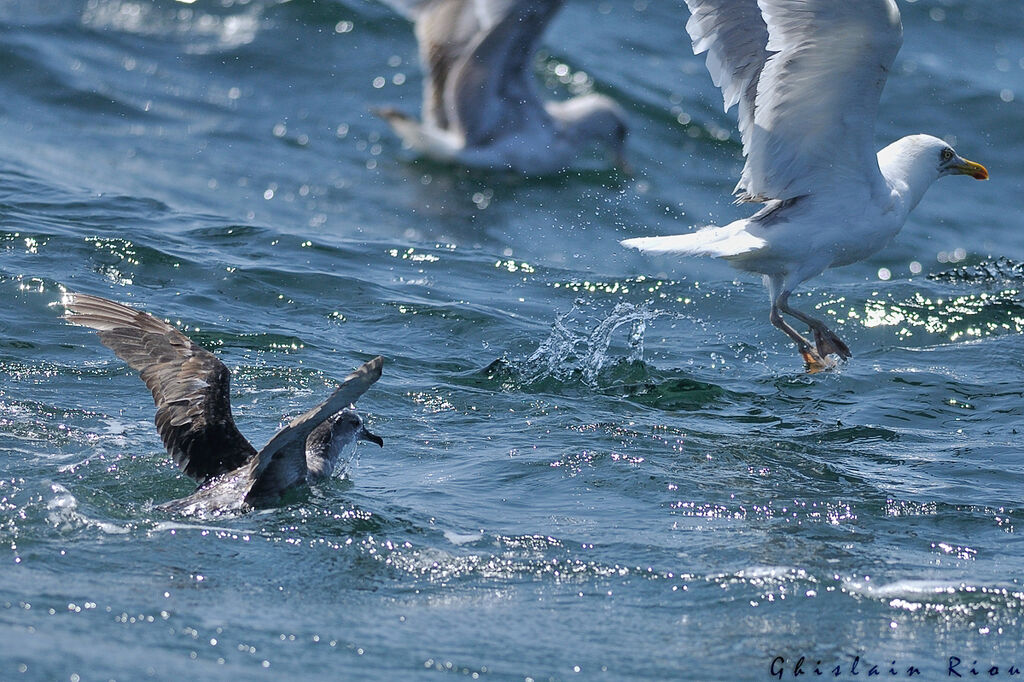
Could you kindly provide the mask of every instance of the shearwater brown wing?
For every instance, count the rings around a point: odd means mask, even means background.
[[[238,430],[233,419],[230,403],[230,371],[216,356],[194,343],[176,328],[148,314],[100,297],[68,292],[61,302],[67,310],[65,317],[69,322],[97,330],[100,341],[140,374],[142,379],[150,389],[157,409],[155,423],[166,449],[183,472],[202,484],[211,478],[239,467],[255,455],[255,449]]]

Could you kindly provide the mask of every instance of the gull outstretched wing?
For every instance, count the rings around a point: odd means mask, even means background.
[[[840,185],[851,177],[862,183],[866,174],[878,178],[874,130],[880,96],[889,71],[902,42],[900,15],[894,0],[686,0],[692,15],[687,25],[697,53],[708,51],[708,68],[716,84],[723,88],[726,106],[740,104],[740,126],[746,161],[736,192],[741,200],[758,201],[793,198]]]
[[[496,20],[493,25],[480,31],[461,58],[454,66],[447,80],[443,97],[449,120],[458,126],[469,146],[484,145],[494,138],[501,129],[516,129],[522,126],[524,117],[543,108],[531,66],[539,42],[548,24],[565,0],[520,0],[512,4],[504,0],[476,0],[474,14]]]

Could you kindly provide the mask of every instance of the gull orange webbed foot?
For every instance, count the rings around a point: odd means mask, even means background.
[[[834,368],[837,364],[826,356],[823,356],[813,349],[808,347],[799,349],[806,365],[806,370],[808,374],[814,374]]]

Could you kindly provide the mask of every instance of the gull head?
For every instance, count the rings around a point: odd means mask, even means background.
[[[359,440],[370,441],[383,448],[383,438],[369,431],[366,427],[361,416],[353,406],[339,411],[327,419],[311,432],[306,442],[306,459],[309,478],[313,480],[329,477],[332,473],[342,451]]]
[[[939,157],[939,176],[952,175],[968,175],[977,180],[988,180],[989,176],[987,169],[981,164],[960,157],[951,147],[947,146],[941,150]]]
[[[563,125],[566,136],[581,147],[596,146],[613,154],[616,166],[628,172],[628,163],[625,157],[625,147],[628,130],[624,111],[618,103],[604,95],[592,93],[572,98],[565,101],[547,102],[545,106],[551,116]]]
[[[905,137],[887,146],[878,153],[879,168],[891,186],[904,196],[908,210],[916,206],[929,186],[938,178],[948,175],[967,175],[979,180],[988,180],[988,170],[980,164],[963,158],[945,141],[930,135],[919,134]]]

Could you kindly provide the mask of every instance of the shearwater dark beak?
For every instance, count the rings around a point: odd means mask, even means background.
[[[364,428],[363,428],[358,437],[358,440],[363,440],[371,442],[376,444],[382,448],[384,444],[383,438],[375,434]]]

